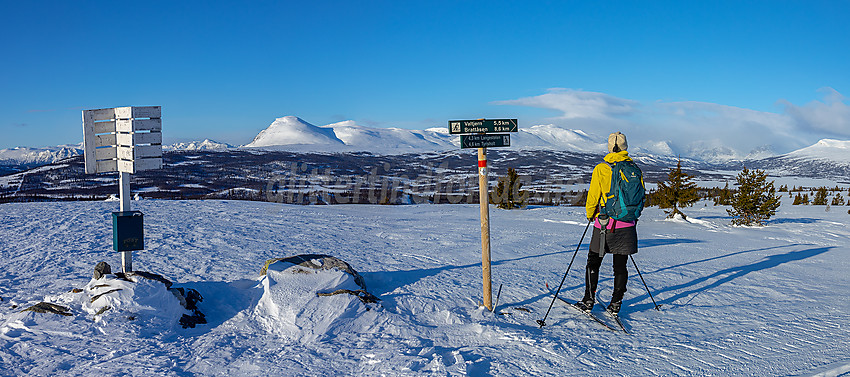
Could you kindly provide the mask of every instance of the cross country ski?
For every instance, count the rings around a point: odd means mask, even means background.
[[[565,304],[573,310],[582,314],[611,331],[618,332],[620,331],[607,323],[591,312],[583,310],[575,305],[575,304],[568,301],[561,297],[556,295],[554,291],[549,287],[548,283],[546,283],[546,287],[550,294],[554,295],[557,300]],[[625,329],[622,330],[625,332]]]

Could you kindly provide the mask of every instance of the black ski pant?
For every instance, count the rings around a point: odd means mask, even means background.
[[[612,302],[621,302],[627,290],[628,272],[627,267],[628,255],[613,254],[614,287],[612,297]],[[595,295],[598,282],[600,268],[604,258],[599,256],[599,254],[592,251],[588,253],[585,278],[586,278],[585,295],[582,301],[589,302],[595,302]]]

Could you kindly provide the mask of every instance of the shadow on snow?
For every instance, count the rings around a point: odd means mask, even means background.
[[[803,260],[825,253],[835,247],[819,247],[767,256],[759,262],[723,269],[709,275],[697,278],[688,282],[659,290],[654,296],[659,304],[683,306],[688,304],[673,304],[677,301],[693,295],[688,302],[692,300],[699,294],[735,280],[753,272],[768,270],[786,263]],[[672,269],[686,265],[704,262],[741,254],[800,245],[787,245],[742,251],[721,256],[677,265],[654,271],[651,274],[666,270]],[[651,303],[645,303],[633,306],[635,311],[654,309]],[[679,292],[672,296],[661,300],[657,297],[666,292]],[[648,295],[644,294],[632,300],[639,302],[649,299]],[[715,280],[706,286],[701,284]]]

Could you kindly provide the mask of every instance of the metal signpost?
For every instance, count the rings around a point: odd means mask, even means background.
[[[479,119],[477,120],[459,120],[449,121],[448,125],[450,134],[460,134],[461,148],[478,148],[479,185],[482,253],[483,289],[484,306],[493,312],[490,251],[489,198],[487,159],[486,147],[510,147],[510,135],[503,132],[518,132],[517,119]]]
[[[162,165],[161,107],[157,106],[123,107],[88,110],[82,112],[84,142],[85,173],[90,174],[109,172],[119,172],[119,182],[120,212],[113,212],[113,249],[121,253],[123,273],[132,272],[132,251],[144,249],[143,222],[143,213],[130,209],[130,174],[145,170],[160,169]]]

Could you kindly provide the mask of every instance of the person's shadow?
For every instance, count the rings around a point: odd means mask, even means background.
[[[658,291],[658,296],[668,292],[677,292],[673,295],[658,302],[666,305],[684,306],[691,302],[697,295],[718,287],[754,272],[767,270],[789,262],[804,260],[827,252],[834,248],[833,246],[812,248],[767,256],[761,261],[751,264],[726,268],[681,284],[670,286]],[[651,274],[684,266],[751,252],[768,250],[783,247],[796,246],[798,245],[787,245],[768,248],[762,248],[737,252],[725,255],[668,267],[652,272]],[[634,307],[636,311],[653,309],[652,303],[644,303]],[[632,299],[639,302],[649,298],[647,293]],[[692,295],[687,302],[678,304],[676,302]],[[707,285],[702,284],[713,280],[715,281]]]

